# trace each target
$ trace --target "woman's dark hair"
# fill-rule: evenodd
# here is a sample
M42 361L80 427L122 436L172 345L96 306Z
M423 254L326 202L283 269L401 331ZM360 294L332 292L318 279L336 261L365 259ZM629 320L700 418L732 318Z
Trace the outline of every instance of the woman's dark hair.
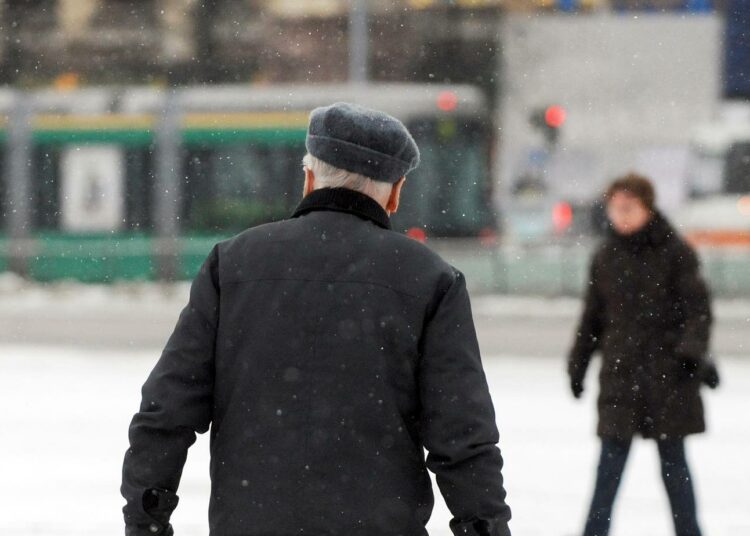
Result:
M632 196L638 198L647 209L653 210L655 205L655 193L653 185L649 179L636 173L630 173L618 178L611 183L605 192L604 197L605 202L609 202L613 195L618 192L625 192Z

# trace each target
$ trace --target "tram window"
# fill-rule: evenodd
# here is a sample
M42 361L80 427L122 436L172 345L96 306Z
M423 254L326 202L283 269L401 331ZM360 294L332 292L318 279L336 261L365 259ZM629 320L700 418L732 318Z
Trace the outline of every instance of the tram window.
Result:
M304 146L274 145L258 146L258 154L267 164L266 171L269 177L273 177L277 179L268 181L264 188L268 196L278 200L284 211L289 215L299 203L302 197L303 181L302 159L306 151Z
M727 193L737 193L744 194L750 192L750 142L740 142L732 145L727 153L726 159L725 176L725 185Z
M36 146L32 151L33 157L31 188L31 225L33 229L46 230L53 230L58 228L60 219L60 205L58 181L60 164L60 151L58 147L50 146Z
M444 119L428 119L410 123L410 127L420 148L421 162L417 169L409 175L402 196L400 209L393 217L394 228L401 230L414 226L424 227L428 234L443 236L476 236L482 228L495 226L490 209L489 168L489 139L486 130L479 121L456 118Z
M285 145L264 145L233 144L220 146L192 147L187 150L182 196L181 218L184 230L208 232L236 232L255 225L288 217L301 196L302 183L301 160L305 150L303 144Z
M125 150L125 174L126 180L124 205L126 222L125 227L130 230L137 231L153 231L153 222L152 209L154 196L153 192L156 181L153 162L153 147L149 146L145 148L141 147Z
M4 147L0 147L0 170L4 170L0 176L0 235L7 232L8 222L8 193L7 195L8 189L7 185L8 177L4 174L5 166L5 152Z

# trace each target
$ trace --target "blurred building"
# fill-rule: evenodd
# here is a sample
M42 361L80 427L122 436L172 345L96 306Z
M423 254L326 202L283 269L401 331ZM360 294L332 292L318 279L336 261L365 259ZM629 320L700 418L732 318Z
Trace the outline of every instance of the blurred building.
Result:
M206 2L191 0L30 0L21 2L6 0L0 4L0 83L30 85L89 83L145 83L334 81L347 79L347 35L349 2L342 0L315 0L303 2L284 0L229 0ZM452 7L413 0L397 2L369 1L372 61L371 76L377 79L424 79L451 76L436 71L434 64L444 64L442 55L465 55L469 64L482 60L482 52L470 45L479 41L485 50L487 32L477 27L487 23L486 13L499 11L499 2L466 2ZM475 18L478 11L484 14L480 22ZM469 42L467 50L456 45ZM424 10L432 14L425 19Z
M196 0L3 0L0 4L0 83L29 86L54 84L65 85L113 83L137 83L288 82L342 81L347 78L349 0L221 0L206 2ZM494 95L494 74L487 68L496 64L497 22L503 11L557 11L594 12L612 9L711 9L724 3L718 0L367 0L369 13L370 79L476 83Z

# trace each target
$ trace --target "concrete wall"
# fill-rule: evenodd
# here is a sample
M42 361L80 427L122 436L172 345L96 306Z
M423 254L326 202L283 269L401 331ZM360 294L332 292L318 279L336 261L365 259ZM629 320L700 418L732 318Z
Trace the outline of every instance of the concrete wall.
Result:
M721 67L721 20L715 15L644 14L632 15L599 14L586 17L509 15L500 26L502 75L498 123L501 127L498 154L496 201L501 210L511 208L515 202L509 192L515 179L529 166L530 154L536 153L537 165L549 186L548 199L591 200L612 177L632 169L653 175L665 208L675 208L687 194L681 177L689 163L687 145L692 127L713 119L719 104ZM544 154L542 136L528 122L533 108L549 104L561 104L567 111L558 146L552 154Z

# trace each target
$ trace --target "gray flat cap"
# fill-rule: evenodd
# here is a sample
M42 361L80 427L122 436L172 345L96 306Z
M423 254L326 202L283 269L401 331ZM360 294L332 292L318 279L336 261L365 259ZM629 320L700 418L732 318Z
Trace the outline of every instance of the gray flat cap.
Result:
M385 113L349 103L339 102L328 106L316 108L311 112L305 147L311 155L337 168L360 174L375 180L393 183L416 167L419 162L419 150L414 140L404 125L397 119Z

